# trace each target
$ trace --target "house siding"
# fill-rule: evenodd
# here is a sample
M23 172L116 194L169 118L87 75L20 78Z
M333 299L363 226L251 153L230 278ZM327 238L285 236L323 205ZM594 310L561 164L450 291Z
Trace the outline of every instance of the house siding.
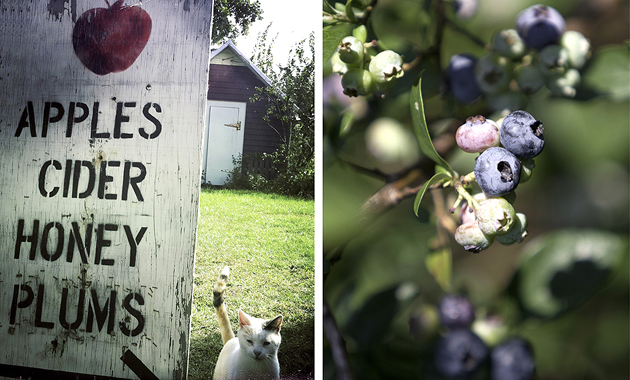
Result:
M275 131L262 119L266 112L266 102L262 101L250 102L250 98L254 96L257 87L266 87L265 83L258 78L248 67L244 66L217 64L210 64L207 100L241 102L247 103L245 121L245 133L243 147L243 154L258 152L272 152L281 144L281 139ZM279 125L276 119L271 121L274 126Z

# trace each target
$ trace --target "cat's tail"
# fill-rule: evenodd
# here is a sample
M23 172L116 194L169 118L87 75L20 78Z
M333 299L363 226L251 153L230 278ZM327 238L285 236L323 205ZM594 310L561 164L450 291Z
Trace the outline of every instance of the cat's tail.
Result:
M226 266L222 271L215 285L213 293L213 303L218 320L219 325L224 346L230 339L235 337L231 327L226 307L224 301L223 293L225 289L229 275L229 267Z

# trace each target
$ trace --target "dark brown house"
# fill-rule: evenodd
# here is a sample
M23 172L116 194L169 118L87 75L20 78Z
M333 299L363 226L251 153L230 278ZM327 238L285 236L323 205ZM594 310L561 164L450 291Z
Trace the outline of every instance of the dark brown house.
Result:
M266 113L266 102L262 101L250 102L258 87L272 86L271 81L247 58L238 50L232 42L228 41L211 52L209 72L205 137L203 157L203 183L215 185L223 185L227 179L227 175L234 167L233 161L240 156L256 152L272 152L277 149L282 140L282 128L278 120L271 120L271 125L262 118ZM264 175L271 168L269 163L251 163L249 167Z

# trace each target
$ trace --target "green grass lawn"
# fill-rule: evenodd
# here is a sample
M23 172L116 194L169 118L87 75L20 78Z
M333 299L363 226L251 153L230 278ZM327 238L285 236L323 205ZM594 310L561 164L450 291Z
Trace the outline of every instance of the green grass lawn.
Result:
M233 190L202 190L201 195L194 283L192 326L189 367L189 379L206 379L211 378L222 344L218 325L212 304L214 284L223 267L227 265L231 270L229 282L224 294L234 333L238 327L237 310L241 309L254 317L269 319L283 314L282 341L279 353L282 378L301 377L314 372L314 202L277 195Z

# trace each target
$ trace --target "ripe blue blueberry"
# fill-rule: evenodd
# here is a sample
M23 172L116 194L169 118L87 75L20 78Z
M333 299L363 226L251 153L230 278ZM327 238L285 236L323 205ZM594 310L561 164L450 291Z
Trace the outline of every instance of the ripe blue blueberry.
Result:
M452 2L453 8L457 17L463 20L467 20L474 16L476 13L479 5L477 0L456 0Z
M534 377L535 369L535 365L534 356L530 344L522 338L513 338L495 347L490 354L491 360L491 376L492 380L529 380Z
M450 90L453 94L457 101L463 104L469 104L473 102L481 96L481 91L475 80L475 66L477 61L476 57L469 54L456 54L451 57L450 62L446 70L446 76Z
M543 132L543 123L535 119L532 115L525 111L517 110L506 116L503 121L500 130L500 139L503 146L517 157L523 159L528 159L538 156L543 150L545 143Z
M516 29L526 45L534 49L539 50L548 45L557 43L565 29L565 21L562 15L555 9L549 6L538 4L525 9L518 14L516 21Z
M460 295L445 295L439 302L438 307L440 323L445 327L450 329L463 328L468 328L473 322L475 318L475 309L473 304L469 301L467 297Z
M442 376L450 378L459 378L468 377L475 373L487 359L488 354L488 350L485 344L478 336L468 329L457 329L440 338L437 342L434 353L434 362L437 372Z
M499 147L493 147L483 152L476 160L474 168L475 178L481 189L488 197L498 197L509 193L516 189L520 179L521 164L516 156L506 149Z

